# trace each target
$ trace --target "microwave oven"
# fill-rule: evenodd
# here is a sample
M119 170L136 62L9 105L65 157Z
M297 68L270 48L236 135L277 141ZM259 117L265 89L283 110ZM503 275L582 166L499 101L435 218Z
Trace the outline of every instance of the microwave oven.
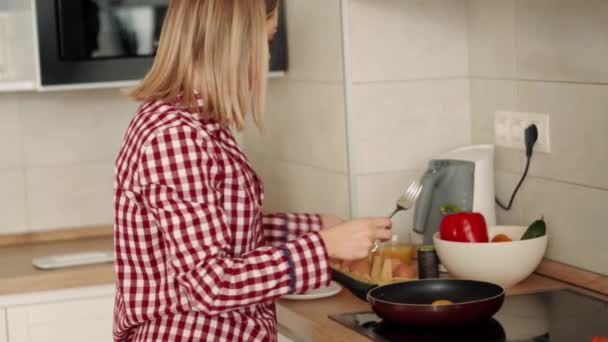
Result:
M36 26L39 75L40 88L58 86L109 83L136 81L142 79L153 62L165 13L167 9L169 0L33 0ZM271 55L270 71L287 71L288 61L286 22L284 6L281 6L278 31L270 47Z

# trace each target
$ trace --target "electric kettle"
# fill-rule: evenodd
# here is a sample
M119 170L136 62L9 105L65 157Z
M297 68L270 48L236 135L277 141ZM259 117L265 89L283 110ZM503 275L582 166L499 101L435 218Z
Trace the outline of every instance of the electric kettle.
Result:
M456 149L429 161L428 168L422 177L421 181L423 189L416 202L414 217L414 231L424 235L424 244L433 244L433 234L438 232L443 215L439 209L446 204L452 204L457 206L463 211L480 212L484 217L488 226L496 224L494 181L494 145L474 145Z

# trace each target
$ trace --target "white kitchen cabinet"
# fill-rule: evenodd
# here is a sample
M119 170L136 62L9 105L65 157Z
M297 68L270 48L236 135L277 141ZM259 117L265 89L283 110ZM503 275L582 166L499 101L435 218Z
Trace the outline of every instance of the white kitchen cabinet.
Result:
M19 304L13 300L11 305L7 306L5 323L8 334L8 341L4 340L0 337L0 342L108 342L112 340L113 301L114 297L112 293L96 293L88 298L81 289L76 289L71 292L67 290L58 295L57 293L39 294L29 297L24 297L23 304Z
M5 310L1 309L0 310L0 342L7 342L8 336L8 334L6 324L6 315Z

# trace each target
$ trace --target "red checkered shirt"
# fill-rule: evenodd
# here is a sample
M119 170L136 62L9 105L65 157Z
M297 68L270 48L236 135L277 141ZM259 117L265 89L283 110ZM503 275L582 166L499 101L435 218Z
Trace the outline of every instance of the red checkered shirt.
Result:
M131 122L116 162L114 185L115 189L115 245L117 280L113 334L115 341L273 341L277 338L274 299L289 293L298 293L329 285L330 271L327 253L319 234L320 216L311 214L264 214L262 210L263 190L261 182L230 132L213 120L200 120L197 114L186 111L171 103L149 102L142 106Z

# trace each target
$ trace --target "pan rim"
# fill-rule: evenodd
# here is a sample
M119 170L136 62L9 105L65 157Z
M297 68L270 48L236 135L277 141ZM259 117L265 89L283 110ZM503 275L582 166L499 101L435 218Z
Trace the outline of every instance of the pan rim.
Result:
M479 303L487 301L495 300L497 298L505 296L506 291L504 287L498 284L482 281L471 280L461 279L419 279L420 282L425 281L435 281L439 280L444 281L465 281L472 282L489 284L497 287L501 289L500 293L494 296L478 300L462 302L454 303L449 305L441 306L429 304L414 304L400 303L384 300L378 299L372 296L371 293L376 290L393 285L400 284L400 283L389 284L376 287L368 291L366 297L368 302L370 302L370 297L374 302L393 305L408 306L431 307L450 307L459 305L463 305L475 303Z

